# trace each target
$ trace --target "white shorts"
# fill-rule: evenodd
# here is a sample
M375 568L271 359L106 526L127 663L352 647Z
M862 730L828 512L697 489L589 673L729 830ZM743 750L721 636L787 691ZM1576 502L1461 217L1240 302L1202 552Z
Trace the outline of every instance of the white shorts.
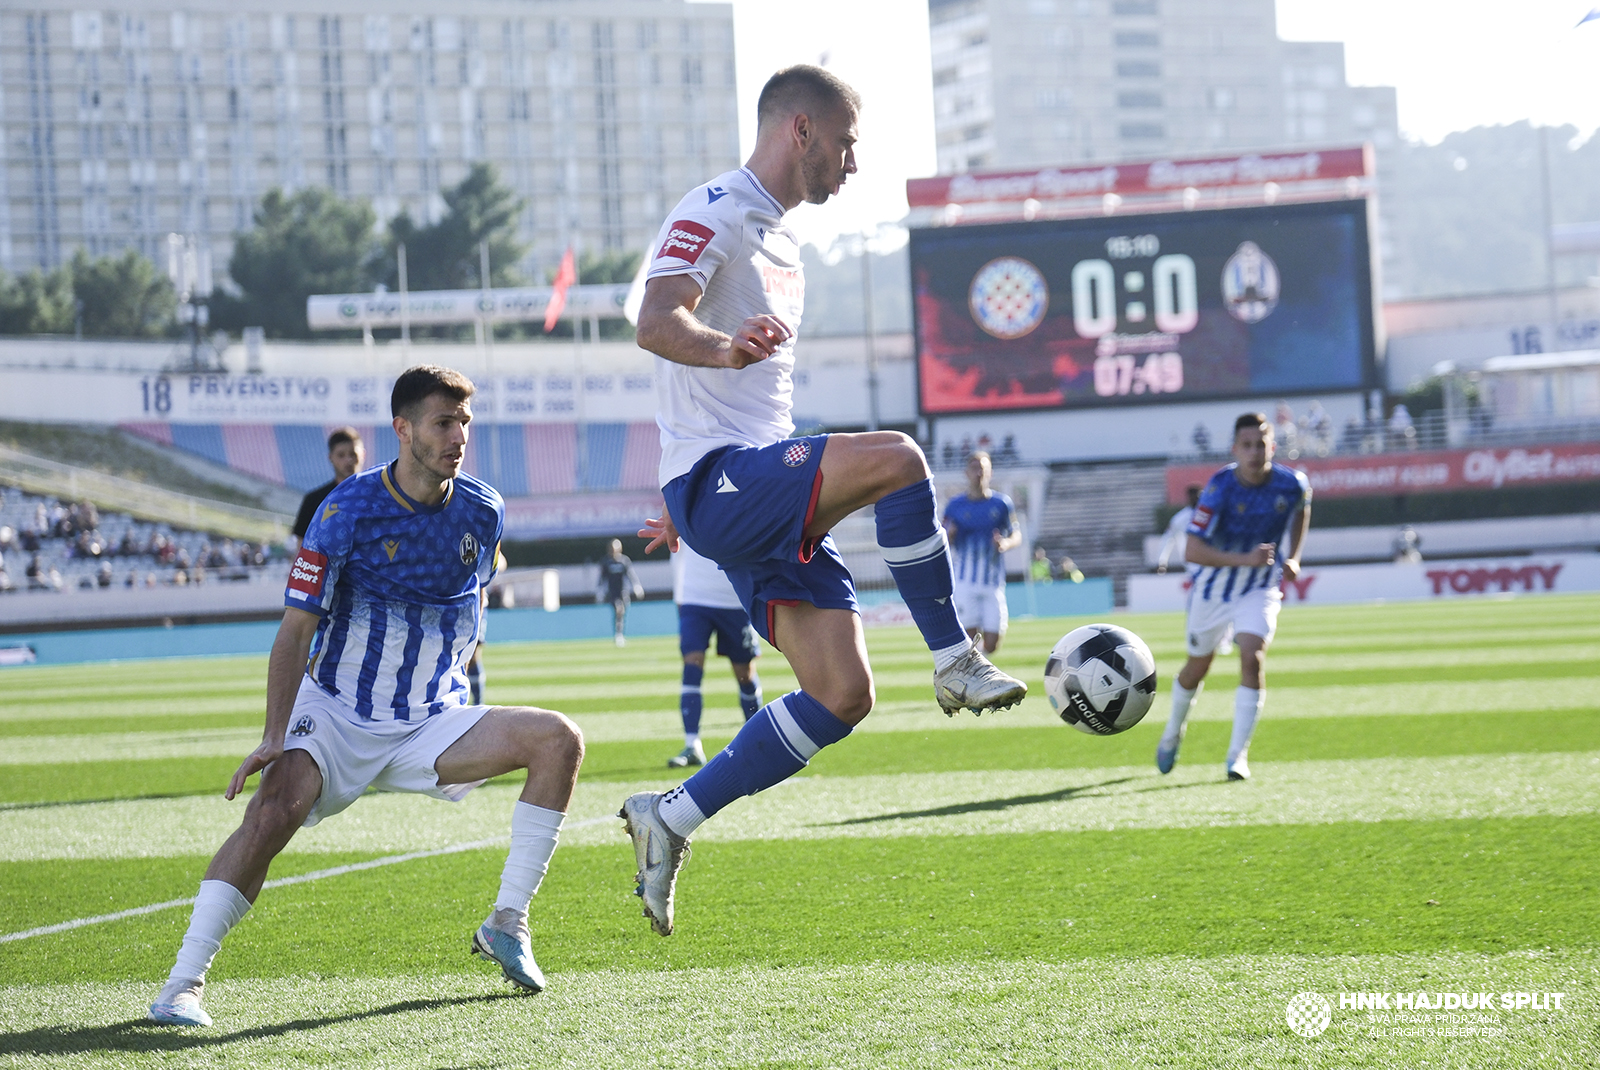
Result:
M1008 624L1008 614L1004 587L983 585L959 580L953 583L953 599L956 610L963 626L968 629L977 628L987 635L1004 635Z
M310 753L323 777L322 791L303 824L308 827L347 808L370 787L383 791L425 794L450 801L459 801L484 780L463 784L440 784L434 766L439 756L468 731L493 707L480 705L456 707L417 722L380 720L363 722L337 697L330 695L309 678L303 676L285 739L285 751L299 749Z
M1187 622L1187 653L1197 657L1213 654L1231 635L1246 634L1259 635L1267 644L1273 639L1282 599L1281 591L1275 588L1259 588L1229 601L1206 600L1190 594Z

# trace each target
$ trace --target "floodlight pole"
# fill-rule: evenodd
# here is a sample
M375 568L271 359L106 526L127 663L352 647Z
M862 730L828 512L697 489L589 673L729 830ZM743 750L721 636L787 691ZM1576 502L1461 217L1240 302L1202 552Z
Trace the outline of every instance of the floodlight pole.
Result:
M1539 126L1539 158L1542 188L1542 211L1547 289L1551 327L1553 334L1549 346L1551 352L1559 350L1560 332L1559 307L1552 236L1553 222L1552 188L1548 152L1548 127Z
M409 357L410 329L406 247L404 243L397 243L398 280L400 295L401 341L403 354Z
M497 424L500 395L494 374L493 337L493 323L485 312L490 290L490 265L488 244L485 239L479 243L480 261L480 281L482 296L480 300L479 333L480 342L485 344L485 368L491 402L487 418L490 446L489 455L494 474L492 483L497 484L502 480L500 446Z
M880 409L878 363L876 349L873 289L871 274L870 247L868 234L864 230L861 234L861 255L864 314L863 318L866 352L868 396L869 402L868 431L878 431L880 424Z

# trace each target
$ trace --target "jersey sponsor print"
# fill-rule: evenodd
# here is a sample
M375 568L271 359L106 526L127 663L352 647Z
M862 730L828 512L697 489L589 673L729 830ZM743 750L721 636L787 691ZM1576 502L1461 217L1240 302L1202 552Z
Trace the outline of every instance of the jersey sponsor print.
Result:
M291 569L284 603L321 616L306 673L326 692L343 700L358 720L417 720L465 703L469 692L463 665L481 634L480 593L493 576L497 554L481 552L481 547L500 545L504 505L497 491L467 475L454 479L443 503L430 507L409 498L398 486L389 466L368 470L339 483L311 526Z
M1006 578L1003 556L995 547L994 535L1009 536L1016 529L1015 507L1008 496L996 492L985 498L973 498L965 494L954 496L945 507L945 519L955 528L952 548L954 557L954 577L956 581L992 587L1003 586Z
M741 369L691 367L656 358L659 424L663 454L658 478L662 486L690 470L703 455L724 446L764 446L787 439L795 429L791 418L795 340L804 309L804 278L797 237L782 220L783 208L746 168L723 174L686 194L661 229L647 277L688 276L704 292L692 315L709 328L731 335L751 316L772 315L787 327L788 335L770 357Z
M1238 479L1235 465L1231 464L1218 471L1203 488L1186 533L1201 537L1207 544L1224 553L1247 553L1262 544L1281 545L1293 516L1311 502L1312 492L1305 474L1275 462L1263 484L1251 487ZM1282 547L1271 566L1190 566L1191 593L1205 600L1230 601L1255 589L1277 587L1282 580Z

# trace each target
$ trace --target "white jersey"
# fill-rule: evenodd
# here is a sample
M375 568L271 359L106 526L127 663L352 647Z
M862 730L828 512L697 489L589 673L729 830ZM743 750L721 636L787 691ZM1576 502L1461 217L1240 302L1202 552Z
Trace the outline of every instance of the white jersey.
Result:
M674 601L679 605L692 605L718 609L745 609L726 576L714 562L694 552L686 542L680 542L680 550L672 556L674 579Z
M793 434L792 409L794 344L803 311L804 283L798 239L782 221L783 209L747 168L723 174L685 195L663 225L647 279L684 274L694 279L704 293L693 315L707 327L730 335L750 316L769 313L790 327L790 337L768 358L742 369L688 367L657 357L656 373L662 453L659 474L661 486L687 472L706 453L724 446L766 446Z

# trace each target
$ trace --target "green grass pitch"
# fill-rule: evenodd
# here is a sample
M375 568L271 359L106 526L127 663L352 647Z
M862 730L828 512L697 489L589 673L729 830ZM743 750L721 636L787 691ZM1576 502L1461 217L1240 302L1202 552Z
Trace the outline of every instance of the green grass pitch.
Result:
M582 724L589 750L563 841L530 916L535 951L552 984L538 997L515 997L466 943L495 894L516 780L504 777L456 804L378 794L296 838L270 876L313 878L268 890L222 948L206 991L212 1029L164 1031L141 1021L188 922L182 905L29 937L29 930L192 897L207 860L243 810L219 792L261 731L265 658L218 658L0 670L0 1066L771 1067L1579 1067L1600 1057L1600 597L1547 597L1285 610L1268 665L1268 696L1246 783L1226 783L1222 767L1238 665L1220 659L1197 706L1178 769L1162 778L1152 761L1184 639L1178 615L1118 616L1156 652L1163 687L1146 722L1117 738L1091 738L1060 725L1040 693L1045 651L1078 620L1015 621L997 661L1032 687L1024 706L993 716L946 719L932 706L929 657L910 628L869 631L879 706L857 732L787 783L732 807L703 827L679 884L677 935L652 935L631 894L632 854L612 813L629 791L676 783L664 760L678 749L676 643L667 639L490 646L490 701L560 708ZM1341 993L1495 993L1490 1012L1344 1008ZM730 739L738 720L732 676L716 658L706 672L707 744ZM1303 991L1331 1001L1332 1026L1312 1039L1289 1028L1285 1006ZM758 662L768 698L794 686L780 654ZM1537 992L1543 1005L1503 1009L1500 996Z

